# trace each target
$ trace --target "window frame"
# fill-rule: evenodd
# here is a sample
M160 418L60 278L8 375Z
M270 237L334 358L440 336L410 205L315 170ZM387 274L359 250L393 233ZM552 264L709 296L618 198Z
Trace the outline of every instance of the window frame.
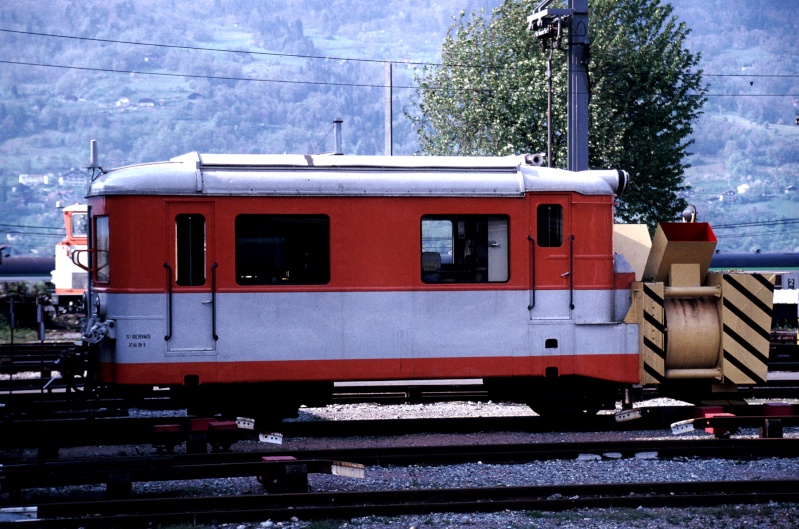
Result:
M109 257L110 241L110 221L108 215L94 216L94 282L106 284L110 283L110 261Z
M207 283L207 219L202 213L186 213L175 214L175 284L182 287L203 286ZM201 223L202 233L197 232Z
M510 215L502 213L496 214L491 213L481 214L462 213L452 214L426 213L420 217L420 244L419 248L420 276L422 283L430 285L502 284L510 282ZM433 228L432 223L448 222L450 236L432 233ZM438 248L433 239L440 239L448 241Z
M540 203L536 209L536 234L538 246L544 248L559 248L563 246L564 240L564 228L565 224L564 213L564 208L562 204L554 203ZM543 208L556 208L557 215L552 215L550 211L544 211ZM554 239L558 243L553 243ZM542 213L548 213L543 216Z
M331 217L325 214L242 213L235 216L234 227L235 280L238 286L279 286L328 285L331 280ZM255 275L259 268L264 271ZM261 239L261 244L257 245L257 239Z

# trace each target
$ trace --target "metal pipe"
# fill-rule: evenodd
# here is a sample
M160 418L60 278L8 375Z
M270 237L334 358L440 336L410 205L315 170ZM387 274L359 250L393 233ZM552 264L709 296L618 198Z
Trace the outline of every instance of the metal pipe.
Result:
M708 379L712 378L717 379L722 379L722 369L717 367L715 368L693 369L667 369L665 372L665 378L670 380L681 379L683 380L688 379Z
M335 155L343 155L342 140L342 125L343 121L341 118L337 118L334 120L335 134Z
M669 298L689 298L712 297L721 297L721 288L719 284L715 286L695 287L665 287L665 297Z

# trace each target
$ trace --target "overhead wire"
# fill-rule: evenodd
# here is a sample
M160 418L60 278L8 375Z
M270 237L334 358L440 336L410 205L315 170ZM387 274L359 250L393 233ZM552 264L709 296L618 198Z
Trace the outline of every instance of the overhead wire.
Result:
M248 55L256 55L336 61L361 62L385 64L398 64L428 66L438 66L472 68L506 68L506 66L498 66L435 62L427 61L413 61L398 59L378 59L292 53L254 50L241 50L225 48L169 44L89 37L51 33L16 30L0 28L0 32L8 33L98 42L113 44L119 44L199 51L207 51ZM712 74L702 73L706 77L734 77L757 78L799 78L799 74L762 74L748 73Z
M0 229L5 228L11 228L34 229L40 229L53 230L60 231L63 235L64 227L35 226L31 225L26 225L10 224L0 223Z
M757 221L714 225L713 230L724 229L729 229L747 227L752 227L773 226L779 224L787 225L790 224L799 224L799 218L789 218L785 219L778 219L763 221Z
M0 32L5 33L68 39L113 44L117 44L197 51L206 51L226 53L337 61L347 61L386 64L399 64L455 68L492 68L503 69L509 66L438 63L434 62L346 57L251 50L238 50L226 48L180 45L78 36L0 28ZM196 74L74 66L22 61L0 60L0 63L39 67L107 73L129 74L231 81L261 82L325 86L371 88L387 88L385 84L332 82L328 81L310 81ZM788 78L799 78L799 74L711 74L703 73L703 77ZM799 97L799 94L727 94L706 93L702 94L687 94L692 97ZM439 90L444 88L438 87L428 87L393 85L397 89L416 89ZM466 88L458 91L484 91L480 88L470 89Z

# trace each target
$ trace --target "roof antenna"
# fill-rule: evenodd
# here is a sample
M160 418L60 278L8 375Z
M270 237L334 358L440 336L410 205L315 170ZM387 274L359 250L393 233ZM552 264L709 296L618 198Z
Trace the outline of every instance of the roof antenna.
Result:
M98 147L97 140L92 139L90 142L90 155L89 166L84 169L91 170L90 181L94 181L98 176L104 172L103 168L99 164L99 152Z
M343 118L338 117L333 121L335 129L335 155L343 155L342 140L342 128Z

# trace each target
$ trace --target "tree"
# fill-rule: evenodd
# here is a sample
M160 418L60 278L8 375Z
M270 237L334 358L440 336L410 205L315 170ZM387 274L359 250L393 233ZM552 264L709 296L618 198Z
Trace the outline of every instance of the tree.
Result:
M616 212L620 219L630 222L644 222L654 227L659 220L674 219L686 204L677 194L686 188L683 179L693 123L705 101L706 86L697 67L700 57L683 48L689 29L674 16L672 7L657 0L591 0L589 6L590 67L589 165L593 168L619 167L628 171L633 179ZM548 54L527 28L526 19L539 1L507 0L486 19L483 12L456 17L442 46L442 63L417 71L418 88L414 104L418 111L414 118L421 147L425 154L456 155L496 155L546 151L546 67ZM566 54L556 50L553 56L553 166L566 167Z

